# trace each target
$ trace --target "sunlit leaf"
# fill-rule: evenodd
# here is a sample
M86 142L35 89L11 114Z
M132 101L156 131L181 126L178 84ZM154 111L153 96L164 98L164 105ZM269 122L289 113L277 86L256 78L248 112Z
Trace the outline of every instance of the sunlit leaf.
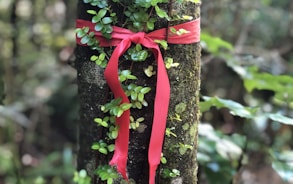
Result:
M219 54L221 48L222 49L233 50L233 46L228 42L218 37L211 36L210 34L203 32L201 34L201 40L207 48L207 50L211 52L211 53L215 55Z
M293 125L293 118L290 118L285 116L281 114L277 114L278 113L274 114L269 114L268 116L271 120L282 123L282 124Z
M200 108L202 112L204 112L208 110L212 107L216 107L218 109L223 108L227 108L229 109L231 114L245 118L253 118L254 115L257 109L248 107L246 107L232 100L217 98L219 97L210 97L204 96L203 99L205 101L201 102L200 103Z

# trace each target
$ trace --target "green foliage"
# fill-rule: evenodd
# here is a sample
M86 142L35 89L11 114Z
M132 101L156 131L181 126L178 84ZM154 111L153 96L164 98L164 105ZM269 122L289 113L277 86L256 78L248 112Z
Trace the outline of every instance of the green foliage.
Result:
M200 102L200 108L201 112L204 112L208 110L213 106L219 109L222 108L227 108L230 110L231 114L245 118L250 118L254 117L254 115L257 109L255 108L245 107L242 105L232 100L223 99L216 97L209 97L206 96L202 97L204 101L202 102Z
M178 145L179 149L179 153L182 155L184 155L188 149L192 150L194 148L192 146L187 144L179 143L179 147Z
M180 171L176 169L170 169L172 170L168 169L163 169L162 173L162 177L167 178L174 178L180 176Z
M89 184L91 183L91 179L87 174L86 170L80 170L79 172L75 171L73 181L77 184Z
M246 73L242 75L242 77L244 81L244 85L248 92L252 92L254 90L269 90L274 92L274 102L278 105L284 105L289 107L293 109L293 77L288 75L273 75L269 73L259 72L257 67L251 67L246 70L247 71Z
M122 82L126 81L127 80L133 80L137 79L137 77L133 75L132 75L130 70L123 70L119 72L119 81Z
M145 94L149 93L151 90L151 88L150 87L146 87L138 86L134 84L129 84L125 90L126 95L130 98L132 106L132 108L142 109L143 106L146 107L149 105L145 99Z
M140 123L144 121L144 118L142 117L135 119L134 120L133 116L130 116L130 128L134 130L138 128L140 125Z
M231 136L224 135L222 132L214 130L212 126L208 124L200 124L199 129L199 137L200 141L198 147L197 159L205 174L209 183L216 184L230 183L232 179L234 174L236 173L240 158L241 158L246 140L245 136L240 135L238 134L234 134Z
M173 58L167 57L165 59L165 66L168 70L169 69L173 67L177 67L181 64L180 63L176 63L175 61L175 64Z
M277 172L284 180L284 181L289 182L291 179L292 181L293 174L293 170L292 159L293 153L292 149L290 152L289 150L281 152L277 152L272 150L270 150L270 154L272 158L272 166Z
M209 97L205 96L203 97L204 101L200 103L200 108L202 112L206 112L207 111L213 106L217 108L218 109L222 108L226 108L230 110L231 115L242 117L242 118L253 119L257 118L260 112L258 108L246 107L232 100L223 99L216 97ZM293 118L290 118L278 113L267 113L261 112L261 115L272 120L276 122L283 123L281 124L293 125Z
M165 135L168 137L173 136L173 137L177 137L177 135L173 132L171 131L175 129L175 127L170 127L172 128L167 127L165 131Z
M146 49L142 49L144 48L140 45L142 44L136 44L135 47L133 47L129 49L128 48L127 55L125 55L125 58L132 61L137 62L142 62L146 60L150 55L149 51Z
M111 23L116 22L117 19L116 14L117 13L111 13L110 11L110 16L106 16L108 9L104 8L105 9L100 9L98 12L94 10L87 10L87 13L93 15L91 22L95 24L95 31L101 32L104 37L108 39L111 39L111 34L113 31L113 27L112 29Z
M125 111L131 108L132 105L127 103L123 103L121 104L122 99L120 98L115 99L111 100L111 102L104 104L106 105L101 106L101 110L105 113L106 113L110 112L108 113L113 116L120 117L123 113Z
M165 158L162 152L160 161L162 164L166 164L167 162L166 156Z
M85 44L91 47L91 49L101 51L102 53L103 49L104 48L99 47L99 42L95 37L94 32L90 32L89 28L88 27L84 27L82 28L78 28L76 29L76 33L78 38L81 38L81 43L84 44Z
M251 169L244 166L248 163L253 165L255 160L250 160L248 153L253 152L261 153L265 154L265 161L270 160L272 166L277 173L281 176L283 180L288 182L293 175L289 157L292 158L292 132L288 130L293 123L292 111L293 107L292 102L292 87L293 82L292 73L292 55L287 53L282 53L280 47L288 37L286 31L291 29L285 26L288 24L287 18L282 17L289 12L280 8L285 4L290 5L289 1L264 0L257 4L258 8L257 12L254 8L246 9L237 9L236 13L239 18L236 25L231 17L235 16L216 5L215 8L208 8L208 12L215 11L217 15L207 19L209 32L203 31L201 34L201 46L205 52L203 59L210 67L209 61L216 62L224 61L234 72L232 76L239 75L238 79L231 79L232 83L237 81L238 86L243 85L245 90L243 97L235 95L245 103L245 106L235 101L231 100L229 95L233 96L239 91L232 91L236 88L226 89L220 88L211 90L203 88L208 91L208 95L216 94L216 97L211 97L203 96L200 104L200 108L206 118L202 121L217 121L214 126L221 125L223 120L214 120L213 117L215 110L225 108L233 115L242 118L235 118L233 126L237 127L240 134L234 134L227 136L219 130L214 130L210 125L208 129L206 124L201 124L199 128L199 136L198 159L203 177L207 183L214 184L230 183L238 171L240 175L244 174L238 170L239 163L243 165L244 172ZM222 78L218 80L226 80L225 76L231 76L230 72L225 71L221 73ZM202 85L208 82L210 86L214 84L219 85L214 81L203 81ZM223 130L229 126L225 119ZM203 64L203 71L211 69ZM278 26L281 21L284 26ZM247 5L253 1L246 1ZM235 50L232 43L236 43ZM241 182L248 182L246 181L236 181L236 183ZM238 124L238 122L246 122L243 124ZM224 2L219 0L219 5ZM266 144L269 139L271 144ZM274 57L274 54L281 57ZM212 5L207 2L207 6ZM213 36L216 32L217 37ZM214 58L210 60L205 58ZM212 66L218 66L217 63ZM222 113L228 111L219 111ZM238 81L239 77L242 81ZM213 107L213 111L209 111Z
M220 54L221 50L221 49L232 50L233 50L233 46L229 42L225 41L222 39L218 37L211 36L211 35L205 32L201 32L201 44L203 48L208 50L211 54L216 55L216 56Z
M151 77L157 73L155 72L153 67L154 66L150 65L148 67L144 69L144 72L147 77Z
M164 50L167 50L168 46L168 45L167 41L163 40L154 40L154 42L159 44Z
M93 55L90 57L90 60L94 62L98 65L103 68L105 68L107 65L106 53L105 52L101 52L99 56Z
M155 8L156 14L161 18L166 18L168 21L170 19L166 11L163 10L159 8L160 7L156 5Z
M113 152L114 150L114 146L113 144L107 145L108 144L103 141L104 140L99 140L99 142L94 142L91 147L91 149L96 150L103 154L107 155L109 151L110 152Z
M112 184L114 183L114 179L117 179L118 177L118 175L115 169L112 167L108 165L105 165L101 166L97 166L99 167L95 170L95 174L97 174L102 181L107 181L107 184Z
M83 0L84 3L89 3L93 6L96 6L100 8L104 8L108 7L108 4L106 0Z

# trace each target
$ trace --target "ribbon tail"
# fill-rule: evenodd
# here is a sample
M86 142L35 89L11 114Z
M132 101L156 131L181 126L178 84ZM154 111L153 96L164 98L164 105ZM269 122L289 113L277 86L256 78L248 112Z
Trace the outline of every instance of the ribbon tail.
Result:
M161 53L158 47L152 50L157 59L157 76L156 93L154 105L154 115L152 129L151 137L150 139L148 155L149 159L149 184L155 184L155 178L157 166L159 165L161 156L164 138L167 118L170 95L170 86L168 77L167 73Z
M118 136L115 141L115 149L114 154L109 164L117 167L117 171L121 174L123 178L128 180L126 165L127 165L128 150L129 130L129 121L130 111L128 110L126 111L125 111L121 117L116 119L117 124L120 125L119 128Z
M117 166L117 171L122 175L124 179L128 179L126 167L127 163L128 151L129 131L130 115L130 110L126 110L120 117L116 118L116 124L119 126L118 135L115 141L115 149L114 154L109 164ZM119 58L129 47L131 43L128 39L125 39L115 48L107 66L104 73L105 78L110 88L113 93L115 98L121 98L123 103L130 103L122 88L119 81L118 74L118 64Z

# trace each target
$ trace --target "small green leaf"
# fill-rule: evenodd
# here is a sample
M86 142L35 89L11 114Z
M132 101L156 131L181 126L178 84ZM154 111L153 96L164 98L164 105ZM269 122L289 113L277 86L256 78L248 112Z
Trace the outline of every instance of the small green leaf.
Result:
M147 107L148 105L148 103L144 100L141 102L143 106Z
M111 144L107 146L107 148L109 152L113 152L115 149L115 145L113 144Z
M136 108L141 109L142 109L142 105L141 102L137 102L139 101L135 102L135 104Z
M140 86L136 86L134 89L135 92L140 92L140 90L144 87Z
M107 153L108 155L108 150L104 147L100 147L98 150L99 152L106 155Z
M127 78L128 79L134 80L138 78L137 77L133 75L128 75Z
M81 38L87 34L87 33L82 30L83 29L78 29L80 30L77 30L77 37L80 38Z
M96 61L98 58L98 56L94 55L93 54L90 58L91 61Z
M144 94L143 93L139 93L138 96L138 101L142 102L144 99Z
M84 44L86 44L90 39L90 37L86 35L87 36L85 36L81 39L81 43Z
M124 103L120 105L120 108L124 111L125 111L131 108L132 104L128 103Z
M145 94L151 91L151 88L149 87L145 87L141 89L140 92L140 93Z
M137 119L136 122L140 122L139 123L144 121L144 117L141 117Z
M161 161L162 164L166 164L167 163L167 159L165 157L161 157L160 161Z
M96 15L97 12L94 10L87 10L87 13L92 15Z
M106 15L107 11L106 9L100 9L98 13L97 14L97 15L100 20Z
M96 118L93 120L97 123L101 123L103 120L100 118Z
M100 146L98 143L94 143L91 147L91 149L96 150L97 150L101 147Z
M153 70L153 66L151 65L150 65L148 67L144 69L144 72L146 76L151 77L156 74L155 73Z
M173 172L176 176L180 176L180 171L176 169L172 169L172 174Z
M170 31L175 34L176 34L177 30L173 27L170 27Z
M113 19L112 21L112 17L104 17L102 20L102 21L104 24L108 24L112 23Z
M148 20L147 25L148 30L154 30L154 22L149 22Z
M141 51L142 49L142 48L141 44L136 44L135 49L137 51Z
M111 138L116 139L118 135L118 130L115 130L111 131Z
M154 40L154 42L160 44L164 50L167 50L168 46L168 45L167 41L163 40Z
M119 108L118 112L117 113L117 117L121 117L124 111L123 110Z
M293 125L293 118L290 118L285 116L281 114L269 114L268 117L272 120L280 123L289 125Z
M98 58L100 60L104 60L106 55L104 52L100 54Z
M113 184L113 178L108 178L107 180L107 184Z
M91 21L93 22L91 23L95 23L100 22L101 18L96 15L94 16L93 16Z
M165 18L169 20L169 17L167 13L165 13L167 12L161 9L156 5L155 8L156 14L161 18Z
M148 52L145 50L140 50L142 51L133 52L131 55L131 60L136 61L145 61L148 56Z
M132 100L136 100L138 95L138 93L134 91L131 91L131 98Z
M102 23L98 22L95 26L95 30L99 32L100 31L103 29L104 25Z
M113 32L113 29L111 25L105 25L104 29L105 33L109 33L109 34Z
M126 81L127 77L126 79L126 76L122 75L119 76L119 81L122 82Z

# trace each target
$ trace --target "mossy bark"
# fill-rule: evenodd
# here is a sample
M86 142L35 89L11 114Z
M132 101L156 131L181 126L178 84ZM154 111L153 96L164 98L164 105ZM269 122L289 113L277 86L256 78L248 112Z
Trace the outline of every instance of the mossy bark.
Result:
M170 49L164 52L164 56L172 57L174 61L180 63L178 67L171 68L168 72L171 86L171 97L167 127L175 127L174 132L178 137L166 137L164 145L164 154L168 161L167 164L159 166L156 182L161 184L170 183L196 184L197 180L196 145L197 145L197 126L199 119L198 105L200 80L200 48L198 43L189 45L170 45ZM91 145L93 142L104 138L106 134L105 129L99 127L92 122L95 117L104 117L100 110L100 106L108 102L112 97L108 87L103 77L104 70L89 60L90 56L95 53L86 47L77 46L76 53L76 66L78 74L78 85L80 101L80 108L79 138L78 169L85 168L92 176L94 170L98 165L107 163L112 155L104 156L90 150ZM155 93L156 76L148 77L143 73L143 69L151 65L156 69L156 63L152 57L145 62L134 64L127 62L123 62L119 65L120 69L125 69L131 67L133 74L137 76L138 80L133 83L144 86L150 86L153 90L144 97L149 105L142 110L131 110L131 114L134 118L145 117L138 130L131 131L129 145L129 153L127 169L131 180L139 184L148 184L148 161L147 155L153 115L153 100ZM171 12L178 15L187 15L199 18L199 4L184 1L181 3L173 3ZM84 4L82 0L79 0L78 9L78 17L86 20L90 20L90 16L86 14L86 10L94 8ZM181 176L174 178L162 178L162 172L164 168L177 169L181 172ZM115 5L112 5L112 9L117 12L119 19L123 19L121 9L116 9ZM183 153L181 148L179 152L179 145L189 145L193 149L188 149ZM156 29L167 26L166 21L161 21L156 25ZM94 183L104 183L95 178L94 178ZM176 115L180 117L181 121L176 120ZM181 23L177 21L175 24Z
M180 171L180 176L173 178L163 178L163 175L160 175L160 184L197 184L197 173L198 167L196 159L197 143L198 138L197 133L199 120L200 116L199 107L200 74L200 47L199 42L195 44L187 45L170 45L170 49L166 53L167 57L172 57L174 61L180 63L179 67L169 69L168 73L171 85L171 97L169 109L169 119L167 125L170 128L174 127L173 131L177 137L171 136L165 138L163 154L167 159L167 164L161 164L161 173L163 169L176 169ZM200 4L196 4L191 2L183 1L183 3L173 3L172 13L179 15L188 15L198 19L200 15Z

